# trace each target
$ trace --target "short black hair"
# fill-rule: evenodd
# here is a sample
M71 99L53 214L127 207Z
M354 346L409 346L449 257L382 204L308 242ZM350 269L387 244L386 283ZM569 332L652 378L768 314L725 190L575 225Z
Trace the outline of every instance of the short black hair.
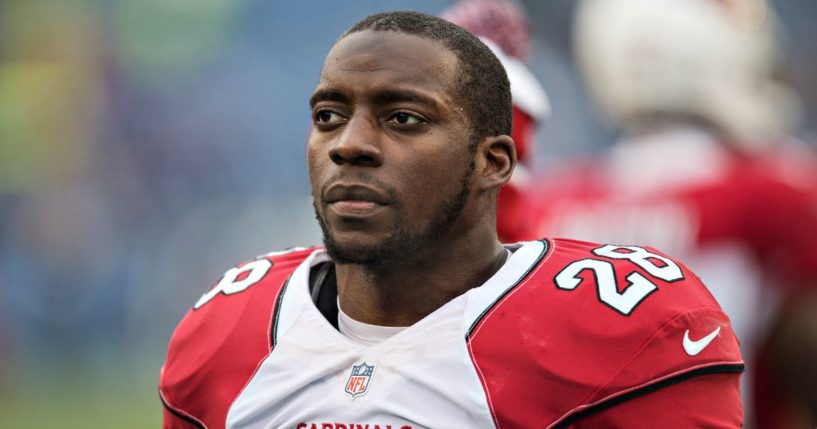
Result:
M463 102L472 132L472 144L476 144L486 136L511 135L512 117L512 106L510 85L505 69L490 49L475 36L464 29L450 22L434 16L412 11L395 11L374 14L365 18L343 33L341 39L352 33L368 30L377 31L392 31L421 37L439 42L455 54L458 64L457 94Z

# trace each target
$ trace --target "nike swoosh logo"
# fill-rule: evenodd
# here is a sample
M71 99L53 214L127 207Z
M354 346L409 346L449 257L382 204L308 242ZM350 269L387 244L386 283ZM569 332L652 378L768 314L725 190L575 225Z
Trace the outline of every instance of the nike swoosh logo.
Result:
M683 342L683 347L686 353L691 356L696 356L710 344L719 333L721 328L717 327L714 331L702 338L698 340L694 341L689 338L689 330L686 330L684 335Z

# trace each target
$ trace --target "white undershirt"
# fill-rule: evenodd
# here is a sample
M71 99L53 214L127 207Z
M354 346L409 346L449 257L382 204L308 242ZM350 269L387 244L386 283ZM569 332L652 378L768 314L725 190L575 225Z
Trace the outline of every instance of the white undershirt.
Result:
M341 333L348 338L353 341L363 345L371 345L379 343L393 336L407 328L406 326L385 326L368 324L355 320L346 314L342 309L340 305L340 301L338 296L338 328ZM507 264L512 253L509 249L505 264Z
M405 329L405 325L396 327L375 325L360 322L353 319L342 311L338 298L338 327L340 332L345 336L353 341L363 345L371 345L379 343L395 335Z

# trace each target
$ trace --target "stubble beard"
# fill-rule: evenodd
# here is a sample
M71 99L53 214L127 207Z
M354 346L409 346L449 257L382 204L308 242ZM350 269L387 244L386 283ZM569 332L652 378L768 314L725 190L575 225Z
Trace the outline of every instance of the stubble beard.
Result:
M329 255L338 264L353 264L371 267L381 266L391 264L402 258L418 253L429 246L433 246L445 238L452 225L461 217L470 192L469 178L475 169L475 161L472 155L467 170L462 176L460 190L442 203L437 213L426 227L419 231L412 231L406 228L407 222L397 203L397 215L391 227L392 233L388 235L380 242L371 246L347 246L337 241L327 223L318 209L318 197L313 197L313 205L317 219L323 234L323 242Z

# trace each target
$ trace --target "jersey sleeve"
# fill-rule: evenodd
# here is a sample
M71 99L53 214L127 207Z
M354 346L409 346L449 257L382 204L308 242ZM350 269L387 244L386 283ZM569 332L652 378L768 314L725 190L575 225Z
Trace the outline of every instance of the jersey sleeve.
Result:
M666 385L657 385L655 390L608 404L608 406L593 413L575 415L569 427L576 429L615 428L645 429L652 428L678 429L695 428L730 429L742 427L743 421L743 409L740 397L740 378L738 374L720 374L716 373L690 378Z
M171 413L165 408L164 410L162 422L162 429L198 429L202 426L197 426L180 419L180 418L175 415Z
M165 363L162 367L159 384L159 393L165 409L163 427L176 429L196 427L219 428L224 427L229 406L245 385L259 364L273 350L271 336L277 299L289 276L311 251L303 250L259 257L228 270L220 280L196 302L178 325L171 338Z
M162 400L163 404L162 429L200 429L204 428L203 424L195 419L184 414L180 411L176 409L171 405Z
M595 416L590 422L610 422L595 426L591 424L584 427L668 427L724 427L733 428L741 426L727 423L742 419L742 408L738 387L744 367L738 348L738 343L724 313L708 307L699 307L671 318L637 350L613 372L611 377L593 388L593 393L569 412L565 421L582 421L584 416ZM646 420L630 420L632 424L626 424L628 410L637 409L653 415L654 425L646 424ZM697 407L703 399L714 400L718 407ZM685 393L694 393L695 397L684 397ZM708 421L702 426L691 422ZM670 420L659 425L662 418ZM685 417L672 419L672 415Z

